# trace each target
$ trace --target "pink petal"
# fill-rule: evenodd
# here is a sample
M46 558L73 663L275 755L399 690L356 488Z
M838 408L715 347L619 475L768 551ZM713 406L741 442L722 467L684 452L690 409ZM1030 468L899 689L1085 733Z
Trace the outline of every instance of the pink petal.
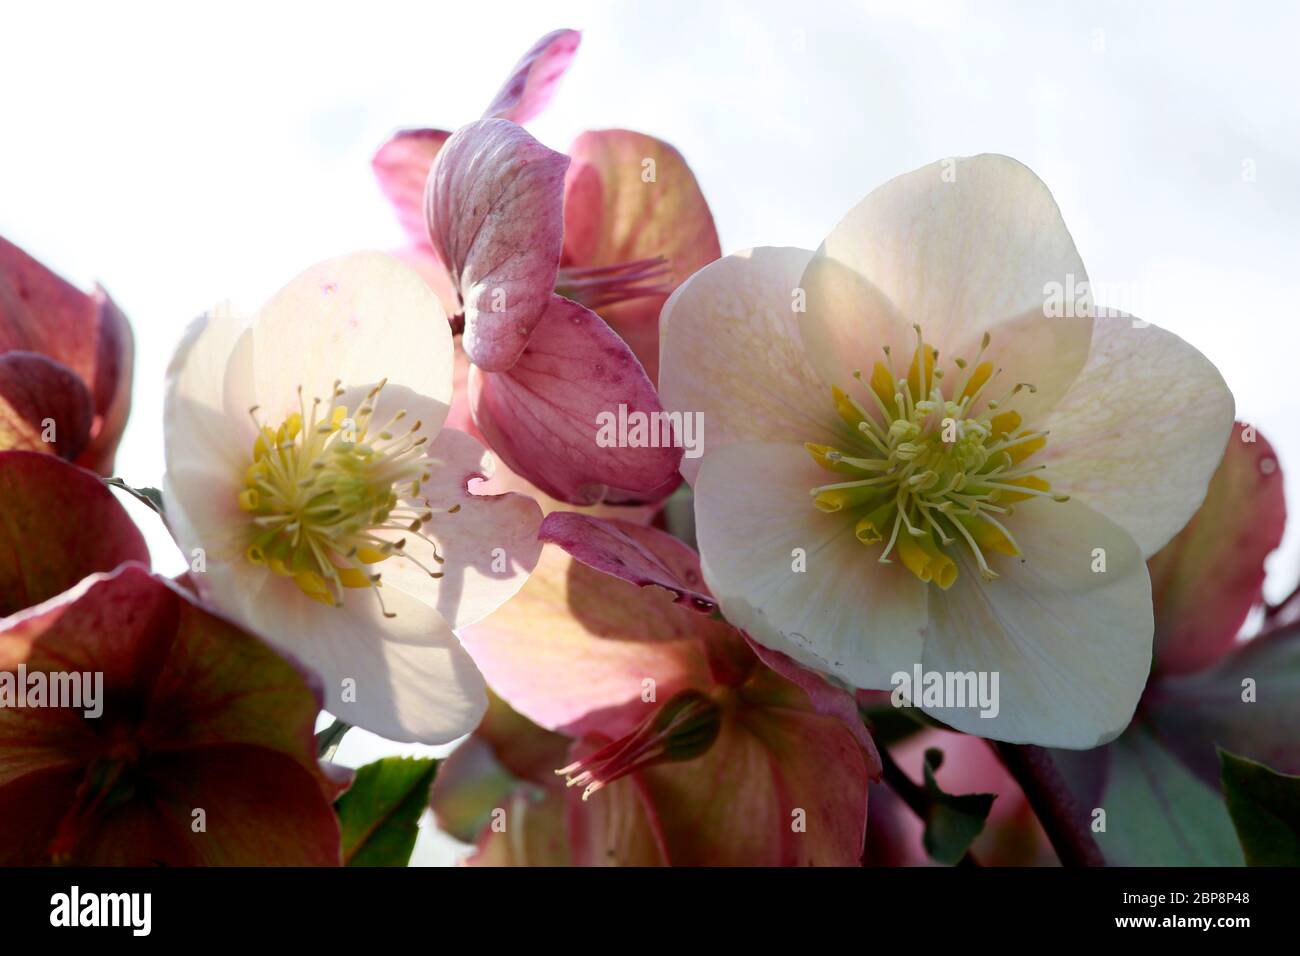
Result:
M658 703L687 688L707 691L714 683L700 636L701 625L723 626L677 604L661 591L639 587L581 564L555 546L546 546L532 576L514 599L483 621L461 631L462 642L494 690L518 712L547 729L578 735L590 730L616 738L634 729Z
M191 595L138 564L127 563L110 574L95 574L55 599L0 621L0 669L102 673L102 714L91 719L75 708L0 708L0 801L8 824L28 832L24 859L13 861L11 847L0 842L0 858L8 862L48 862L56 824L72 808L68 781L89 773L97 758L115 759L135 748L142 758L131 767L139 786L110 812L96 812L75 825L68 850L74 863L132 865L218 863L261 864L326 864L338 862L338 827L330 806L341 786L319 769L312 729L320 706L319 688L262 642L196 603ZM195 806L207 809L210 824L238 820L237 828L222 827L220 839L190 829Z
M444 144L428 183L425 209L434 248L449 270L460 295L465 319L464 348L473 363L488 371L508 370L518 359L547 308L555 283L563 235L563 178L568 158L543 146L520 127L503 119L486 119L462 127Z
M418 247L427 247L429 243L429 229L425 220L424 197L427 180L439 151L452 133L436 129L407 129L398 131L378 150L372 160L372 167L381 189L394 208L400 223L411 243Z
M642 587L656 585L673 592L676 601L687 607L707 614L716 608L716 603L708 593L698 566L698 557L686 546L670 536L655 532L653 536L643 534L649 530L572 512L556 512L543 521L539 534L541 541L556 544L587 565ZM667 553L657 554L651 549L658 542Z
M508 373L491 373L475 367L470 376L471 404L478 427L507 465L551 496L576 504L594 504L616 491L646 497L665 494L675 486L681 447L601 447L596 443L603 413L618 416L620 408L650 416L662 410L654 388L630 350L596 314L555 294L532 339Z
M582 34L576 30L562 29L547 34L525 53L483 115L487 118L501 118L522 124L539 114L550 101L561 78L576 54Z
M1265 559L1281 542L1286 515L1282 474L1271 444L1239 423L1229 439L1223 460L1211 480L1204 502L1184 529L1149 561L1156 626L1156 662L1158 673L1191 673L1204 668L1230 650L1250 609L1261 600Z
M115 451L130 408L130 386L133 358L133 337L126 319L102 288L86 295L13 245L0 237L0 353L14 350L39 352L64 365L81 378L92 397L95 413L89 445L82 451L77 463L103 474L111 473Z
M0 355L0 449L18 449L55 455L66 460L75 460L87 445L94 420L94 408L90 392L76 374L58 361L36 352L12 351ZM45 441L52 434L54 441Z
M794 684L806 694L813 709L819 714L840 720L862 747L866 756L870 777L877 781L881 774L881 761L874 741L864 724L854 694L848 690L834 686L819 675L805 668L783 653L749 641L749 645L762 662L782 677Z
M138 528L98 476L48 455L22 451L0 452L0 501L4 501L4 516L0 523L0 618L45 601L75 586L85 575L110 571L122 563L132 561L147 565L150 553Z
M599 313L630 342L653 380L657 380L658 354L657 319L668 294L695 272L721 255L714 219L697 181L679 151L659 139L623 129L584 132L572 145L565 187L565 228L563 265L588 267L612 265L661 256L668 261L671 276L657 294L601 308Z
M569 788L565 794L567 827L573 864L581 866L664 866L670 863L660 822L646 787L638 775L613 782L586 801L581 799L582 787ZM593 752L609 741L598 736L576 742L569 755L572 762Z

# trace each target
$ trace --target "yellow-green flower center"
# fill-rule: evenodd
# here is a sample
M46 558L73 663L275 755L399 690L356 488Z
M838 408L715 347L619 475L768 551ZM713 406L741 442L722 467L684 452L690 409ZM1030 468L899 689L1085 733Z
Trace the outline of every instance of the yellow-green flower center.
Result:
M435 578L442 577L406 553L406 539L393 533L414 534L432 543L420 530L434 512L419 495L421 483L428 480L430 465L419 420L398 434L394 431L407 414L399 410L383 428L372 429L375 403L385 383L381 383L367 394L353 415L339 401L345 390L335 381L331 398L322 415L320 398L306 408L299 388L299 411L291 413L274 429L259 421L257 408L250 410L259 431L238 503L250 517L245 559L276 574L292 578L304 594L323 603L341 607L345 588L370 588L378 596L381 576L373 567L393 555L411 561ZM433 559L443 561L434 544Z
M890 562L894 553L918 579L949 589L958 575L953 549L967 547L986 579L998 577L986 561L986 550L1017 557L1021 550L1004 522L1014 503L1034 497L1065 498L1051 493L1049 483L1037 474L1045 466L1028 464L1026 460L1046 445L1047 432L1022 430L1020 413L1007 407L1020 393L1037 391L1032 384L1018 383L999 398L985 401L983 396L999 375L990 362L981 360L991 340L987 333L973 362L955 358L949 385L935 349L926 344L918 326L916 347L906 376L896 376L888 347L883 362L876 362L869 378L856 371L862 402L836 386L831 392L838 416L854 430L854 438L845 449L810 442L806 446L814 461L843 479L812 489L813 503L821 512L845 514L853 522L856 536L865 545L881 545L880 561Z

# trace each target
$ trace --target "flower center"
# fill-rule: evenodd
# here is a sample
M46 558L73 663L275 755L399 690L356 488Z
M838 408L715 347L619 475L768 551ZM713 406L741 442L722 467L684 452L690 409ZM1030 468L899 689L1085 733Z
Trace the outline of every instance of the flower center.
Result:
M385 385L383 381L367 394L353 415L338 401L345 391L337 380L323 415L319 397L306 409L299 387L299 411L291 413L274 429L259 421L256 407L250 410L259 431L238 503L251 516L245 559L280 576L291 577L304 594L327 605L342 606L344 588L368 588L374 592L386 617L396 616L385 609L379 591L381 576L372 566L395 556L412 562L435 578L442 577L405 552L406 537L395 539L394 531L414 535L435 544L420 530L435 512L419 495L421 483L430 477L426 435L420 437L421 421L398 433L396 429L407 413L399 410L385 427L373 430L375 402ZM444 561L434 544L433 557L438 564Z
M955 582L958 571L952 548L968 547L985 579L997 578L984 556L987 550L1018 557L1020 548L1002 520L1013 511L1011 504L1034 497L1068 500L1051 492L1048 482L1037 474L1046 466L1027 464L1027 459L1046 445L1048 432L1021 429L1021 414L1007 407L1020 393L1037 391L1032 384L1018 383L1000 398L981 402L1000 372L982 358L991 340L987 333L973 362L954 358L951 384L937 365L938 352L926 343L916 325L917 344L906 376L896 376L888 346L866 379L860 371L853 373L864 392L865 405L836 386L831 390L837 413L856 432L854 447L844 450L809 442L806 448L819 465L842 476L843 480L811 489L814 505L825 513L844 513L853 519L856 537L865 545L882 545L879 560L889 564L894 553L919 580L947 589Z

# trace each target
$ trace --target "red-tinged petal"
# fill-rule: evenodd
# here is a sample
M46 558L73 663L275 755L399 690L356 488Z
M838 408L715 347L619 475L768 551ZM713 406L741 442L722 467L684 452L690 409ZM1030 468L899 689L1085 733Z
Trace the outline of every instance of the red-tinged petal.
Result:
M89 445L83 450L77 463L105 474L111 472L114 453L129 411L134 339L125 317L101 288L88 295L62 279L12 244L0 237L0 352L26 351L42 353L67 367L81 379L93 398L95 417Z
M427 248L429 244L429 230L425 219L424 196L427 181L437 155L452 133L437 129L405 129L397 132L378 150L372 160L372 167L381 189L394 208L400 223L411 243L417 247Z
M502 807L504 811L504 829L487 826L481 835L476 852L464 861L468 866L568 866L571 861L565 830L565 796L562 786L557 785L547 788L521 787L512 793Z
M108 571L129 560L148 565L150 553L138 528L98 476L48 455L22 451L0 452L0 518L0 618L55 597L92 573Z
M66 460L75 460L87 445L94 420L94 407L91 395L79 376L59 362L39 353L23 351L12 351L0 355L0 449L18 449L56 455Z
M460 295L465 321L463 345L473 364L490 371L506 371L516 362L548 307L555 284L563 234L563 178L569 159L543 146L520 127L503 119L486 119L462 127L443 146L427 184L425 210L434 249L447 266Z
M683 606L708 614L716 608L716 603L708 593L698 566L698 556L685 545L668 535L615 521L604 520L573 512L556 512L543 521L539 534L541 541L558 545L584 564L642 587L656 585L672 592Z
M19 807L11 789L32 793L32 777L44 772L37 790L64 798L58 817L41 806L4 818L3 826L32 830L25 846L47 848L41 856L25 862L49 862L52 853L71 862L130 864L337 862L339 836L330 804L342 787L317 765L313 730L321 696L297 669L257 639L197 604L189 593L134 563L106 575L95 575L51 601L0 621L0 667L12 671L21 663L29 673L102 673L101 715L70 708L0 708L0 805ZM71 766L80 769L81 787L69 803L55 776ZM194 832L195 809L204 809L207 832ZM86 800L99 787L109 800Z
M857 866L861 856L867 816L868 769L857 741L838 720L806 712L743 707L731 712L711 750L697 760L654 767L633 778L641 783L660 824L669 862L674 865L787 866L800 865ZM587 801L590 806L610 794L601 789Z
M1210 483L1203 504L1183 530L1149 561L1156 624L1155 651L1157 673L1182 674L1201 670L1229 651L1250 609L1261 600L1265 558L1280 544L1286 517L1282 475L1272 446L1252 428L1238 423L1228 443L1224 457Z
M560 296L551 295L550 306L515 366L503 374L474 369L470 373L470 398L477 426L509 467L555 498L581 505L597 503L614 491L645 496L671 490L683 452L676 438L668 436L678 447L666 446L662 428L647 428L641 440L661 447L618 447L634 437L629 426L627 437L616 435L621 407L630 426L638 421L656 424L662 411L655 389L624 342L594 313Z
M1142 705L1160 742L1174 753L1204 781L1218 789L1219 769L1217 747L1266 764L1281 773L1300 774L1300 687L1300 625L1293 626L1247 641L1207 670L1195 674L1157 678L1149 686Z
M878 781L881 774L881 762L875 743L863 722L855 695L848 690L832 685L820 675L800 665L783 653L749 641L749 646L764 664L801 690L817 713L840 720L863 748L871 778Z
M669 858L661 825L644 784L637 775L618 780L583 801L581 787L568 788L565 797L567 825L573 864L585 866L668 866ZM571 760L576 761L596 751L609 741L596 737L576 742L570 754Z
M498 117L522 124L539 114L550 101L560 80L576 54L581 38L579 30L563 29L547 34L531 47L518 62L503 86L484 113L485 118Z
M656 589L643 589L580 563L555 546L546 546L531 577L515 598L482 622L465 629L460 637L491 686L517 711L543 727L577 735L589 730L617 738L634 729L654 708L685 688L708 690L714 683L700 635L709 627L726 628L673 602L670 595Z
M566 176L564 266L599 267L665 257L670 271L663 288L655 294L598 309L602 315L621 335L638 337L633 345L655 379L659 351L654 326L668 294L696 271L721 256L717 232L708 204L689 166L675 148L659 139L623 129L584 132L570 147L570 167ZM648 322L648 331L636 327Z

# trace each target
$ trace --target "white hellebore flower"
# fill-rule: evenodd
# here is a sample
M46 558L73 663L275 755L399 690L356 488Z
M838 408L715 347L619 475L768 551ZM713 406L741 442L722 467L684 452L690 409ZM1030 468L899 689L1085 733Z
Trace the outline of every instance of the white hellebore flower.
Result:
M1234 422L1232 398L1215 367L1182 339L1124 316L1094 317L1084 267L1049 191L1028 168L1003 156L980 156L931 165L886 183L849 212L816 253L772 247L729 256L697 272L666 304L662 318L661 389L665 409L703 412L709 441L702 459L683 461L683 473L694 484L698 535L705 577L727 617L761 643L856 688L890 689L898 673L998 675L998 714L985 718L977 701L948 699L924 709L957 729L1000 740L1085 749L1114 738L1129 723L1150 668L1154 614L1145 560L1173 536L1198 509Z
M453 632L490 614L519 590L538 559L540 510L522 495L477 496L467 490L471 479L488 474L491 459L475 438L442 426L452 397L453 343L445 315L435 296L412 269L387 256L365 252L316 265L292 281L247 322L222 309L200 319L189 329L169 368L165 407L167 519L186 557L204 556L192 577L207 601L322 675L327 709L349 723L398 741L445 742L474 729L486 706L485 682Z

